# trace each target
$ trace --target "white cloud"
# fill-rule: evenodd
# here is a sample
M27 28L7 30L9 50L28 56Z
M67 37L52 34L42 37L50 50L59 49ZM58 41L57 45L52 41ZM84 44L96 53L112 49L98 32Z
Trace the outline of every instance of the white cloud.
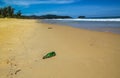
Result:
M21 5L28 6L34 4L66 4L75 2L77 0L5 0L3 1L7 4L17 5Z

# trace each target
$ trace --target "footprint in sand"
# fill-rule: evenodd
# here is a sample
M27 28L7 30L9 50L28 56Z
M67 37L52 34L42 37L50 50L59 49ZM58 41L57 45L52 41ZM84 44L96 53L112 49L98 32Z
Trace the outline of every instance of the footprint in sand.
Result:
M16 62L15 61L15 57L9 57L11 58L7 59L6 63L9 64L10 68L8 73L7 76L9 78L15 78L15 77L21 70L18 66Z

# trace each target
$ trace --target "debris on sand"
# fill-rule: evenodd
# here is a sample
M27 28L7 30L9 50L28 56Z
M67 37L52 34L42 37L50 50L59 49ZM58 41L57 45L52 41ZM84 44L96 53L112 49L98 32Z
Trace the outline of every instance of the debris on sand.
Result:
M17 75L17 73L21 71L21 69L19 69L15 71L15 75Z
M53 51L48 53L42 58L45 59L50 58L56 56L56 53Z
M48 27L48 29L54 29L52 27Z

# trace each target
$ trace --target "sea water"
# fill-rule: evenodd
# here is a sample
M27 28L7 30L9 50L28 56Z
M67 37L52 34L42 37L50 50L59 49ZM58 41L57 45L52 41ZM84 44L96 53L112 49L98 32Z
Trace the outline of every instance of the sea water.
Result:
M78 28L86 29L91 30L105 32L110 32L120 34L120 18L116 18L112 19L45 19L42 21L43 23L58 24L63 25L70 26Z

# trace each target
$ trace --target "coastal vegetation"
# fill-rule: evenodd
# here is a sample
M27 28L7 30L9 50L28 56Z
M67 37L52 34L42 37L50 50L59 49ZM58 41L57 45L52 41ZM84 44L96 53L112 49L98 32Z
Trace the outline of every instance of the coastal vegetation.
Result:
M8 6L6 7L0 8L0 18L20 18L22 13L21 13L20 9L19 11L15 13L15 9L10 6Z
M51 19L56 19L61 18L62 19L69 18L73 18L69 16L61 16L57 15L47 14L48 15L43 15L39 17L42 19L46 19L44 18Z
M8 6L0 8L0 18L16 18L29 19L60 19L73 18L69 16L63 16L51 14L43 15L39 16L33 15L28 16L24 15L21 14L23 13L19 10L18 12L15 12L15 9L11 6Z
M69 16L63 16L50 14L46 14L48 15L35 16L37 15L26 16L22 16L22 18L35 19L62 19L73 18Z
M85 18L85 16L80 16L77 18Z

